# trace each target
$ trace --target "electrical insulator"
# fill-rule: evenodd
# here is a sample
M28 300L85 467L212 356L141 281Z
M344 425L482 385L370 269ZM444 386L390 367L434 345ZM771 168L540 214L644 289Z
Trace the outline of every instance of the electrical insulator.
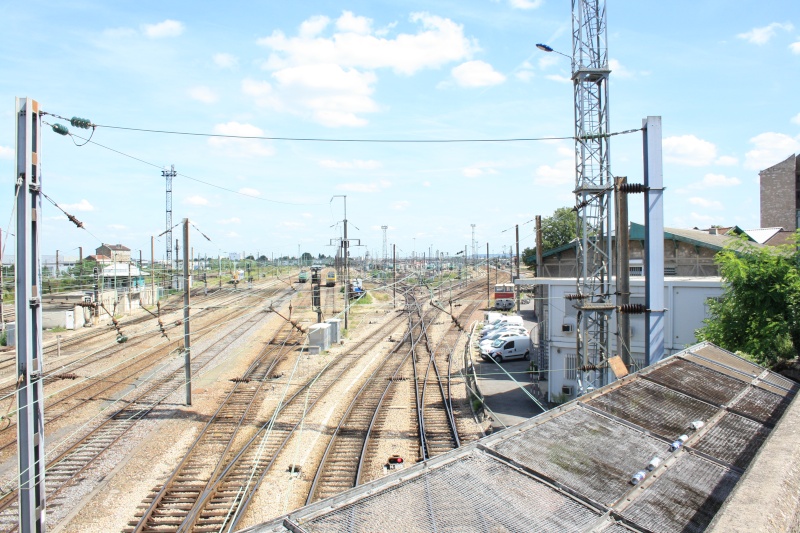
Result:
M648 310L644 304L626 304L620 306L619 309L621 313L630 314L641 314L646 312Z
M619 191L623 193L627 194L644 193L649 189L643 184L635 183L626 183L619 186Z
M574 300L581 300L587 298L587 296L580 293L576 293L578 294L565 294L564 298L571 301Z
M65 136L69 134L68 128L61 124L53 124L52 126L52 130L56 133Z
M93 125L90 120L78 117L71 117L70 124L75 127L86 129L93 127Z

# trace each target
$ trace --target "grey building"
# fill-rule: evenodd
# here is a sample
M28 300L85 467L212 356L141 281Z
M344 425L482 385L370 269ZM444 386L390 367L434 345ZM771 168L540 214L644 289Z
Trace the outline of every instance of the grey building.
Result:
M785 160L771 167L759 172L760 184L760 224L762 228L779 227L786 231L793 232L798 228L798 217L800 213L800 156L792 155Z

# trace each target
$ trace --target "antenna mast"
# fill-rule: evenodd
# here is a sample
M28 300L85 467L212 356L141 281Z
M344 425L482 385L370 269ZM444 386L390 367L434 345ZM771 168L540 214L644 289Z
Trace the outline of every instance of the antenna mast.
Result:
M577 361L580 379L579 395L605 384L605 370L598 369L608 359L610 352L609 321L614 304L610 289L611 241L610 237L611 225L609 203L614 185L609 169L609 134L608 82L609 74L606 35L606 19L605 0L573 0L573 36L572 77L574 86L575 118L576 203L578 215L577 284L576 304L579 329L576 339Z

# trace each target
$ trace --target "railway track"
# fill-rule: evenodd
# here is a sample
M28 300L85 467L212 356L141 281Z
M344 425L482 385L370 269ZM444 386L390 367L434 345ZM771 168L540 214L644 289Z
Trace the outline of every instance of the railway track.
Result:
M154 370L133 391L130 397L119 399L125 406L117 410L66 450L47 463L46 469L48 509L52 510L60 505L59 494L78 476L88 468L114 444L120 440L137 422L146 416L164 401L183 387L185 380L182 358L173 358ZM194 354L192 362L192 375L197 376L209 365L230 345L260 323L266 315L262 309L251 313L248 319L225 336L214 342L205 349ZM0 531L16 531L17 505L16 490L0 497Z
M174 470L166 484L153 489L149 505L143 505L128 531L158 532L175 527L186 515L185 511L198 500L209 483L218 476L223 463L208 458L227 458L235 439L244 425L251 421L253 404L262 399L263 387L278 363L286 354L289 349L294 349L302 337L295 329L286 324L270 341L262 352L246 371L241 379L234 383L233 387L190 448L179 465Z
M45 392L50 384L63 379L75 380L75 384L54 393L45 395L45 430L56 422L71 415L73 409L83 404L97 400L102 401L120 396L124 390L137 383L141 375L146 375L149 369L182 344L182 333L173 336L172 340L159 339L161 332L156 330L132 338L128 343L120 344L114 343L111 347L100 350L83 358L78 363L70 363L48 372L44 378ZM0 458L5 458L15 451L16 441L16 417L10 416L7 424L0 431ZM114 365L95 372L90 367L119 354L124 350L131 354L133 349L139 350L122 365ZM215 334L215 329L201 329L192 335L194 344L209 334ZM243 307L226 316L227 321L235 320L248 311ZM195 321L217 309L209 307L193 315L192 320ZM15 392L15 388L7 387L3 392L2 398L10 398ZM217 304L229 304L241 299L241 295L233 299L229 297ZM168 329L181 327L173 323ZM155 340L155 344L143 345ZM83 375L78 375L83 370Z
M390 319L372 337L370 341L355 346L331 361L320 371L305 382L286 386L285 399L259 429L222 468L217 477L205 486L202 494L189 509L181 509L184 519L175 516L171 526L166 526L158 531L218 531L235 529L265 475L271 468L305 418L326 395L330 389L368 353L384 340L385 334L400 325L404 317L399 315ZM145 524L140 520L128 531L146 531Z
M428 325L439 317L439 310L432 307L421 313L408 313L409 324L405 336L392 351L396 356L385 360L372 374L353 399L334 431L313 480L306 502L308 504L334 495L368 481L366 472L370 465L377 462L380 445L379 429L385 425L386 407L391 405L399 384L407 383L406 378L415 348L424 343ZM480 304L476 302L462 311L459 318L465 320ZM437 353L449 352L456 343L450 339L451 343L439 343L440 349ZM420 309L409 292L405 302L409 309ZM448 403L452 413L449 386L446 391ZM429 420L433 415L426 412L423 420ZM442 409L441 405L428 407Z

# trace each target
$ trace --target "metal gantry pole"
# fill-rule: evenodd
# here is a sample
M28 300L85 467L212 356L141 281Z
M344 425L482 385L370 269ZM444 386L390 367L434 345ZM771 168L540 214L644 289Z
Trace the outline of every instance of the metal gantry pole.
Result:
M630 269L628 207L627 193L622 192L622 188L627 182L627 177L618 177L615 181L616 214L615 221L616 231L617 269L617 298L618 310L630 303ZM629 372L631 371L630 341L631 335L629 314L617 311L617 320L619 333L617 351Z
M184 300L184 308L183 312L184 320L184 345L185 367L186 391L186 405L191 405L191 358L190 335L190 315L189 310L190 300L191 278L189 270L189 221L186 217L183 221L183 238L184 242L183 253Z
M664 240L663 217L663 177L662 154L662 129L660 116L650 116L643 120L644 164L644 183L646 188L645 237L646 299L645 303L647 310L647 340L645 366L659 361L664 355L665 302L664 297Z
M392 245L393 250L392 254L393 256L393 268L392 266L393 278L392 284L393 290L393 308L397 307L396 306L396 244Z
M28 98L16 98L17 127L16 136L17 169L15 190L16 196L16 301L17 407L19 526L22 533L44 532L45 498L44 406L42 377L41 286L40 253L41 189L40 154L41 140L41 121L38 102Z

